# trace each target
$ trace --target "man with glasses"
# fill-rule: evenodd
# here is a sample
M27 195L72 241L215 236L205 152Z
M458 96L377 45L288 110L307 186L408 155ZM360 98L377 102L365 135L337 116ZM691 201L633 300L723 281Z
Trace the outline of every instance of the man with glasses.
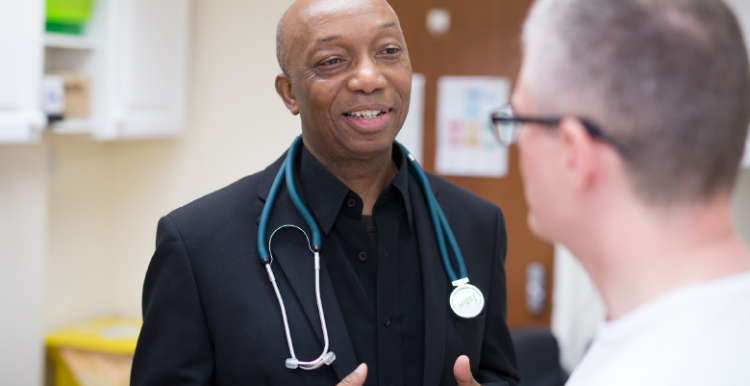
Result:
M750 122L750 67L738 22L721 0L540 0L534 5L523 31L524 61L511 105L492 115L499 140L508 145L518 141L530 228L542 238L568 246L590 274L606 305L608 317L581 363L574 371L567 385L749 385L750 377L750 252L733 231L729 204Z

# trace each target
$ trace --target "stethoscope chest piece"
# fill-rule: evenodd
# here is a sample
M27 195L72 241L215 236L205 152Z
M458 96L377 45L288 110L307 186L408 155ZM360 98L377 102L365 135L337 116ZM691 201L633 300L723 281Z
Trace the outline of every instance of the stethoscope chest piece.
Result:
M468 283L464 283L457 286L452 292L449 301L451 307L455 314L464 319L470 319L479 315L483 310L485 302L482 292L476 287Z

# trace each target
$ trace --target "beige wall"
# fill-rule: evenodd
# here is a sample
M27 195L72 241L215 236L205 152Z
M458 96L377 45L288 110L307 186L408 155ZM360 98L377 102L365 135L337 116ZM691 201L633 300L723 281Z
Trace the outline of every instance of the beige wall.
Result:
M45 327L52 328L83 318L109 314L139 318L142 283L153 249L158 218L174 209L249 174L259 171L282 154L299 130L298 120L285 109L275 92L274 77L279 72L275 57L275 25L292 0L194 0L189 128L185 135L173 140L96 143L74 138L47 138L56 165L50 181L50 252L45 301Z
M108 194L109 178L109 166L108 145L64 137L52 137L45 140L49 159L49 246L45 292L45 327L49 329L86 317L106 314L111 311L109 295L111 291L108 284L112 277L111 264L109 198Z

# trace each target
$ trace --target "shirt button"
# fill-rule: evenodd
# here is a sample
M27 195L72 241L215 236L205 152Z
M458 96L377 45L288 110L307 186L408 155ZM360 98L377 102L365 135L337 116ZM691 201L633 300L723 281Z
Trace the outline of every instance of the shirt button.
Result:
M390 319L387 317L385 317L383 321L383 323L385 327L389 327L391 323Z
M367 253L365 252L360 252L358 255L359 260L363 262L365 262L368 258Z
M347 205L348 207L353 208L356 206L356 200L352 198L350 198L349 200L348 198Z

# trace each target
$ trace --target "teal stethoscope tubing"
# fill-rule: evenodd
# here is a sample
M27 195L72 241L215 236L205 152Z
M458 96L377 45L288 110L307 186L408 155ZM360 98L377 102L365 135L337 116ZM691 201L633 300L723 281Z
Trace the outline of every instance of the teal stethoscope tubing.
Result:
M265 203L260 219L257 240L257 246L260 259L264 261L269 258L269 253L265 243L265 237L270 214L282 182L285 180L287 186L287 190L294 205L312 232L312 248L314 252L319 252L321 248L321 237L319 228L312 216L300 199L295 186L293 170L293 161L297 151L302 143L301 137L297 137L289 148L287 156L274 180Z
M438 246L439 252L444 268L449 279L453 283L460 279L467 279L467 274L463 258L454 235L441 208L436 199L430 185L426 175L415 158L403 145L396 141L395 143L399 146L406 155L409 162L409 169L416 178L425 196L430 214ZM452 268L445 241L446 237L456 261L459 272L458 278Z
M395 142L407 156L409 163L409 169L417 180L424 194L430 214L431 220L437 241L439 252L446 274L451 282L467 278L467 273L463 257L458 246L457 242L444 214L433 193L426 175L416 160L402 144ZM302 137L297 137L289 148L287 156L274 180L265 203L260 219L257 240L258 255L261 260L270 262L268 250L266 246L265 237L270 214L282 182L286 183L288 192L294 205L312 232L312 247L313 251L319 252L321 248L321 236L319 228L314 219L297 194L294 178L293 167L293 161L302 142ZM458 276L454 271L451 263L446 244L446 238L455 259L458 270Z

